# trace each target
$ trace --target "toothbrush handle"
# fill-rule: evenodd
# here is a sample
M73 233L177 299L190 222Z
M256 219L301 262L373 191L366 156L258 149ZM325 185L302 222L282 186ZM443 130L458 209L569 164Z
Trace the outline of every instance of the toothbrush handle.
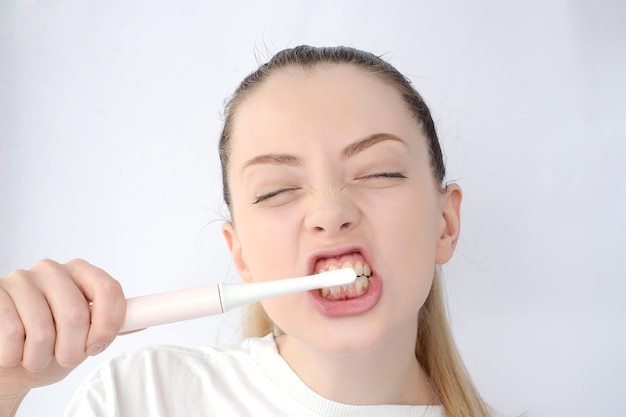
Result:
M308 276L280 280L241 284L233 284L225 283L178 290L127 299L127 309L125 322L121 328L120 333L143 329L156 325L165 324L219 314L236 307L270 298L293 293L347 284L352 282L357 278L354 270L350 268L344 268Z
M198 318L223 313L220 297L219 284L178 290L127 299L126 319L119 333L143 329L153 326Z

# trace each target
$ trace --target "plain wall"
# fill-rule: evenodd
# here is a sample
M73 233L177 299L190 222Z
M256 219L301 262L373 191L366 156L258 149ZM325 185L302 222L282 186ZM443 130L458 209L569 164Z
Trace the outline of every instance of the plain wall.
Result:
M528 411L530 416L564 416L617 415L623 412L623 392L626 385L626 337L624 333L626 277L626 81L626 5L620 1L445 1L239 2L197 1L3 1L0 7L0 276L46 257L64 261L80 256L105 269L121 281L128 296L222 281L238 281L219 228L228 214L221 200L220 168L216 150L223 102L258 61L283 48L300 44L354 46L382 55L413 80L434 113L449 166L449 179L458 181L465 191L462 236L456 255L444 271L452 323L463 357L479 389L491 404L508 415ZM60 384L31 392L18 415L59 415L82 378L107 357L148 344L227 345L239 340L239 311L227 315L161 327L119 338L102 356L90 359Z

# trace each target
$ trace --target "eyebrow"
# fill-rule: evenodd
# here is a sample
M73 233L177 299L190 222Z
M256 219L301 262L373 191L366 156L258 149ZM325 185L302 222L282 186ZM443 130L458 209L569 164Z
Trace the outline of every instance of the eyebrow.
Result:
M399 142L406 146L406 142L394 134L386 133L377 133L366 136L362 139L352 143L347 146L341 151L340 158L344 160L364 151L373 146L381 142L389 140ZM290 154L272 153L270 154L264 154L256 156L245 162L241 169L241 173L247 168L253 165L267 164L280 165L285 165L295 167L303 166L303 162L300 157Z
M351 157L359 153L364 151L372 146L381 142L390 140L399 142L406 146L407 146L406 142L397 136L393 134L387 133L376 133L366 137L347 146L342 150L341 155L341 159L346 159Z
M262 154L264 155L259 155L245 162L241 169L241 173L247 168L253 165L268 164L281 165L285 165L294 167L298 167L303 165L301 158L297 156L289 154Z

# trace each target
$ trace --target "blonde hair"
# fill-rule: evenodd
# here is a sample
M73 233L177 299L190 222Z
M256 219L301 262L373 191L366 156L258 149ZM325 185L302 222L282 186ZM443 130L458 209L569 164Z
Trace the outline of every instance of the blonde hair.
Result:
M229 208L231 203L227 172L230 160L232 121L238 104L277 69L293 66L311 68L321 63L354 65L378 76L397 88L428 141L432 171L442 193L446 190L444 185L445 168L437 134L429 109L410 81L390 64L373 54L347 47L331 47L319 48L308 46L301 46L279 52L267 63L262 65L243 80L226 106L224 126L220 140L219 150L222 168L224 200ZM452 337L444 301L440 269L436 267L433 284L419 315L415 354L428 376L447 417L490 417L490 413L466 371ZM244 321L244 333L246 337L264 336L270 333L279 334L283 333L271 320L260 303L248 307Z

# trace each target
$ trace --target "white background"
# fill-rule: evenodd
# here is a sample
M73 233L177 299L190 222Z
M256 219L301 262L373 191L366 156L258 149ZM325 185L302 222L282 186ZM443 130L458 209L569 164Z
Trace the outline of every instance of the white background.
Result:
M216 150L223 103L243 76L256 67L256 56L263 58L283 48L300 44L356 46L383 55L412 79L431 105L449 164L449 179L458 180L465 192L462 239L457 254L444 271L455 335L472 376L489 403L508 415L528 411L530 416L624 415L626 291L626 81L626 3L619 1L446 1L238 2L198 1L0 1L0 276L46 257L64 261L80 256L106 269L123 283L127 296L237 279L218 228L228 213L221 202L220 172ZM19 416L59 415L82 378L106 357L147 343L228 344L238 340L239 311L227 315L153 329L118 339L104 355L89 360L62 383L30 393Z

